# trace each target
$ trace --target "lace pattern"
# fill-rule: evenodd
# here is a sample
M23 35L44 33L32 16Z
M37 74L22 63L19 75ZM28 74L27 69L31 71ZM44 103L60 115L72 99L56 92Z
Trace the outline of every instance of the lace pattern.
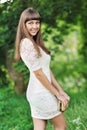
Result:
M25 65L26 63L29 68L30 66L30 69L34 71L41 68L40 63L40 58L38 58L37 53L32 43L29 39L26 38L22 40L20 48L20 52L22 60L25 62Z

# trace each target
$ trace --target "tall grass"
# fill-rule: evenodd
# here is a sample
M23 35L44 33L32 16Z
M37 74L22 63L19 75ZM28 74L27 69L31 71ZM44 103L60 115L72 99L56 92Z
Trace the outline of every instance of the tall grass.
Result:
M87 92L85 91L77 93L70 93L71 100L68 108L64 113L67 123L67 130L87 130ZM49 123L47 130L53 130L52 125Z
M25 96L25 94L19 96L15 94L15 92L9 87L1 89L0 90L0 130L33 130L33 126L32 119L30 113L30 108ZM67 130L87 130L87 92L85 91L81 91L83 92L73 93L69 92L69 94L71 98L71 100L68 108L64 113L67 123ZM47 126L47 130L53 130L53 127L49 120L48 122Z

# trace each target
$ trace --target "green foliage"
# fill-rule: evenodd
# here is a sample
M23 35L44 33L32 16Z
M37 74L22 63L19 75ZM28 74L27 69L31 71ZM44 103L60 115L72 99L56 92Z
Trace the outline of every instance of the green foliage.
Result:
M45 37L47 37L48 38L46 42L45 43L48 48L50 48L51 52L51 56L52 58L51 63L51 67L53 71L56 78L64 89L65 90L69 89L74 92L82 91L83 89L87 88L87 83L86 76L87 72L85 71L87 68L87 66L84 61L82 56L80 55L79 54L79 50L81 47L82 43L82 39L81 28L79 24L77 25L79 26L73 26L67 25L70 26L67 30L67 34L63 35L59 33L61 32L56 29L51 28L50 35L47 35L47 33L45 33ZM52 37L54 37L54 35L57 39L62 38L62 44L57 41L59 40L55 41ZM62 21L58 21L60 27L65 26L63 25L67 23L65 23ZM43 29L45 28L43 25Z
M82 22L82 29L83 27L85 31L84 24L86 27L86 23L85 23L87 15L85 12L86 12L86 7L87 1L80 0L79 2L76 0L71 0L67 1L63 0L59 0L54 2L54 0L47 1L45 0L27 0L28 1L22 0L23 1L17 0L19 1L14 1L10 3L10 2L3 4L0 7L0 12L1 16L0 23L2 26L2 30L1 36L3 40L3 36L5 33L5 38L3 42L4 44L7 40L9 47L13 46L13 42L14 44L16 30L18 23L19 18L22 11L23 10L28 7L32 6L37 9L40 13L42 17L42 21L46 23L52 27L53 27L57 28L58 24L58 22L55 22L62 19L63 20L67 23L67 22L71 24L77 24L78 22L78 21ZM64 31L66 30L63 27ZM11 36L11 39L8 37ZM63 24L66 25L68 24ZM61 31L62 33L62 30ZM9 33L6 33L7 32Z
M13 65L19 73L20 71L24 77L24 83L27 84L29 79L29 70L28 69L23 62L24 61L19 61L21 62L13 62Z
M43 33L44 40L46 43L47 47L51 50L52 54L52 62L51 66L53 69L55 74L58 79L61 78L65 83L66 79L65 77L72 79L76 78L76 84L78 84L77 81L80 81L80 79L84 79L84 81L87 77L86 69L87 57L87 52L86 50L87 42L86 38L87 34L87 25L86 21L87 17L87 10L86 5L87 7L87 1L85 0L79 0L81 1L73 0L68 0L70 1L62 0L55 1L53 0L26 0L28 1L22 0L16 0L18 1L9 2L3 3L5 4L0 4L0 53L0 63L1 67L4 64L6 66L7 53L9 50L14 48L15 39L17 27L20 15L23 10L28 7L33 7L39 11L42 17ZM28 71L26 67L21 63L14 63L14 65L24 76L26 84L28 81ZM3 79L6 79L5 74L3 74ZM54 67L55 63L56 65L54 69ZM76 40L78 41L76 43L75 39ZM57 70L59 71L57 73L56 69ZM68 36L70 37L66 37L66 35ZM69 44L69 42L71 43L73 44ZM68 47L67 45L68 42ZM56 57L55 55L56 52Z
M0 88L6 87L10 85L12 82L8 74L8 72L4 65L3 65L1 66L0 67Z

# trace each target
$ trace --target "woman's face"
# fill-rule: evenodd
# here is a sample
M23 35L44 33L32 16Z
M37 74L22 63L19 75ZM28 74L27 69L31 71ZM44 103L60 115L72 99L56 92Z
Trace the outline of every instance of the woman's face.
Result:
M26 27L28 31L31 36L35 36L38 32L40 29L40 21L38 20L30 20L26 22Z

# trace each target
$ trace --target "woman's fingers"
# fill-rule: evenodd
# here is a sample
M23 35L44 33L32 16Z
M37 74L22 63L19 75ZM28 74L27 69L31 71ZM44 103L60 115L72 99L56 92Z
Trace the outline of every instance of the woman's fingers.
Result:
M63 112L64 110L65 112L65 110L68 106L68 101L65 99L61 97L61 100L58 100L59 110Z
M70 97L64 92L62 94L66 99L66 100L70 101Z
M65 108L69 107L68 106L69 100L65 97L67 96L61 95L59 97L60 102L61 100Z
M64 107L67 108L68 106L68 104L70 100L70 97L67 95L68 94L63 91L60 91L59 94L58 100L62 101Z

